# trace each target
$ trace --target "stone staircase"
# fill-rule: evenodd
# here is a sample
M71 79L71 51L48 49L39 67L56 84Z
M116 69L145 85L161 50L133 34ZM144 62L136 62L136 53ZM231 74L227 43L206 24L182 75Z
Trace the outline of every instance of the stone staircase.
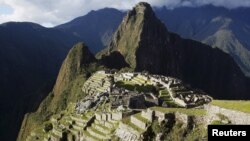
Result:
M57 121L52 117L50 121L51 121L53 125L53 129L47 134L43 136L42 140L45 141L59 141L61 140L63 136L63 132L66 131L70 134L76 137L74 139L79 138L80 134L84 131L84 129L86 126L86 124L88 121L92 116L91 114L82 115L74 114L70 114L72 115L64 116L61 120L60 118L60 122ZM29 141L34 141L34 138L30 139L32 140L26 140Z
M152 118L151 119L150 116L152 117L152 114L153 113L146 114L148 113L144 111L144 113L141 112L137 114L131 116L123 119L119 124L119 126L117 130L116 131L116 136L117 136L121 139L119 140L125 141L129 140L130 141L136 141L141 140L140 136L145 132L152 121Z
M90 124L92 125L88 127L87 128L83 133L83 138L86 138L86 141L102 141L106 141L110 140L112 135L116 128L118 123L118 121L110 119L104 120L99 119L95 119L94 123Z
M110 88L111 84L108 79L107 74L97 72L93 75L85 82L83 87L82 88L83 92L90 94L88 95L93 95L93 94L105 92Z

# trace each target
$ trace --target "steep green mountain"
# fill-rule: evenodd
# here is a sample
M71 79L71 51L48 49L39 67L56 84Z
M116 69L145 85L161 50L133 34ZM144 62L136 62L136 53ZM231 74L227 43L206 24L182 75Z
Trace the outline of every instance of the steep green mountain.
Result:
M0 91L0 98L2 101L0 104L0 140L15 140L23 117L25 113L33 111L37 108L39 104L51 89L56 78L56 75L59 69L61 63L64 57L71 46L80 39L69 34L55 29L49 29L33 23L19 23L11 22L0 25Z
M86 46L82 43L78 43L70 50L62 65L60 70L54 87L52 91L43 101L38 108L37 112L29 114L26 114L19 134L18 140L22 141L32 129L39 126L52 115L65 109L67 105L71 102L75 102L86 95L81 91L81 87L87 78L94 72L99 69L104 69L98 63L95 58Z
M192 40L184 39L177 35L169 32L165 27L165 26L155 15L150 5L143 3L139 3L133 10L128 12L128 13L115 33L108 48L102 51L98 56L107 56L111 53L116 51L121 53L124 57L126 62L137 71L141 71L145 70L151 73L168 75L176 77L181 79L195 87L202 89L216 98L231 99L243 99L250 98L248 93L249 79L246 78L232 58L227 54L216 48L214 49L206 45Z

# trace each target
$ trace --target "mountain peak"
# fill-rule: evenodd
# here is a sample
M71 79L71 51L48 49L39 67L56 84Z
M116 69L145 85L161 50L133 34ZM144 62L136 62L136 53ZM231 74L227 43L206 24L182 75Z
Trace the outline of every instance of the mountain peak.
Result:
M138 4L130 11L128 13L124 18L122 22L117 30L114 35L109 46L109 49L105 52L103 53L107 55L115 51L116 51L120 52L122 56L124 56L126 62L133 68L135 68L137 60L136 59L136 52L137 52L139 48L144 48L146 50L152 50L153 52L158 50L167 44L168 32L165 26L155 15L150 5L144 2L142 2Z
M125 16L124 21L127 21L136 17L142 17L142 19L148 20L153 20L150 18L156 18L156 17L153 10L150 5L151 4L149 4L145 2L142 2L138 3L135 7L134 6L132 10L128 12L126 18ZM143 21L145 20L141 20Z
M145 2L141 2L137 4L134 8L138 13L152 12L153 12L152 8L151 8L150 4L149 4Z
M83 43L82 42L75 45L74 46L69 52L67 56L62 65L57 78L55 86L53 91L55 95L57 95L61 94L65 87L65 86L79 74L83 71L84 66L91 63L91 62L95 62L95 58L93 54L89 51L88 47Z

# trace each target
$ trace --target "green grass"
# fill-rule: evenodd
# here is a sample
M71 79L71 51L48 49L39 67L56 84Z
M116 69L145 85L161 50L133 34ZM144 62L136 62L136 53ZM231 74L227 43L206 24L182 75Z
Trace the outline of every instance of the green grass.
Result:
M159 97L165 96L169 96L169 94L168 90L164 89L165 90L160 90L159 93Z
M155 86L146 84L145 85L141 85L141 86L137 84L134 84L134 83L130 81L128 81L124 82L126 81L122 81L115 83L117 84L117 88L118 87L124 88L131 91L137 90L135 91L142 92L152 92L156 91L156 90Z
M160 97L162 100L167 101L173 101L170 96L164 96Z
M213 121L212 121L211 125L224 125L226 124L219 120L215 120Z
M133 115L134 117L141 121L145 123L149 123L151 122L147 119L141 116L141 113L140 113Z
M123 119L122 118L122 123L123 123L134 129L134 130L139 132L140 133L144 132L144 130L140 128L132 123L131 124L130 117L128 117Z
M250 101L233 100L214 100L210 103L213 105L218 106L223 108L235 110L247 113L250 113Z
M169 108L157 107L153 107L150 109L157 111L159 111L165 113L171 113L178 112L189 115L202 116L206 114L206 110L202 109L195 109L179 108Z
M185 141L192 141L207 140L207 130L202 126L204 125L201 125L197 126L190 132L186 135Z
M100 135L105 136L106 136L104 133L92 127L89 127L92 131Z
M168 106L173 107L183 107L179 105L173 101L167 89L162 89L164 90L160 90L159 93L159 98L164 101L164 104L165 102Z
M222 120L229 120L228 117L220 113L218 113L217 116Z
M101 124L92 124L95 126L99 126L104 129L106 130L110 130L111 129Z
M96 140L102 140L92 135L86 131L83 131L83 134Z

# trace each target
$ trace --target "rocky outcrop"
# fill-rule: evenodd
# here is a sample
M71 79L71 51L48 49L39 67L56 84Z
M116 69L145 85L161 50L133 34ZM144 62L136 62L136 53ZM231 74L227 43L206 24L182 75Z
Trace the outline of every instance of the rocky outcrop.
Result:
M104 56L108 56L114 52L118 51L124 56L125 60L134 70L139 71L147 70L151 73L177 77L192 85L194 87L204 90L212 96L216 98L233 99L237 99L250 98L250 95L248 95L250 80L246 78L232 58L227 54L218 49L214 49L204 44L191 40L183 39L177 35L169 32L162 22L157 18L149 4L145 3L139 3L126 15L113 37L109 47L100 53Z

